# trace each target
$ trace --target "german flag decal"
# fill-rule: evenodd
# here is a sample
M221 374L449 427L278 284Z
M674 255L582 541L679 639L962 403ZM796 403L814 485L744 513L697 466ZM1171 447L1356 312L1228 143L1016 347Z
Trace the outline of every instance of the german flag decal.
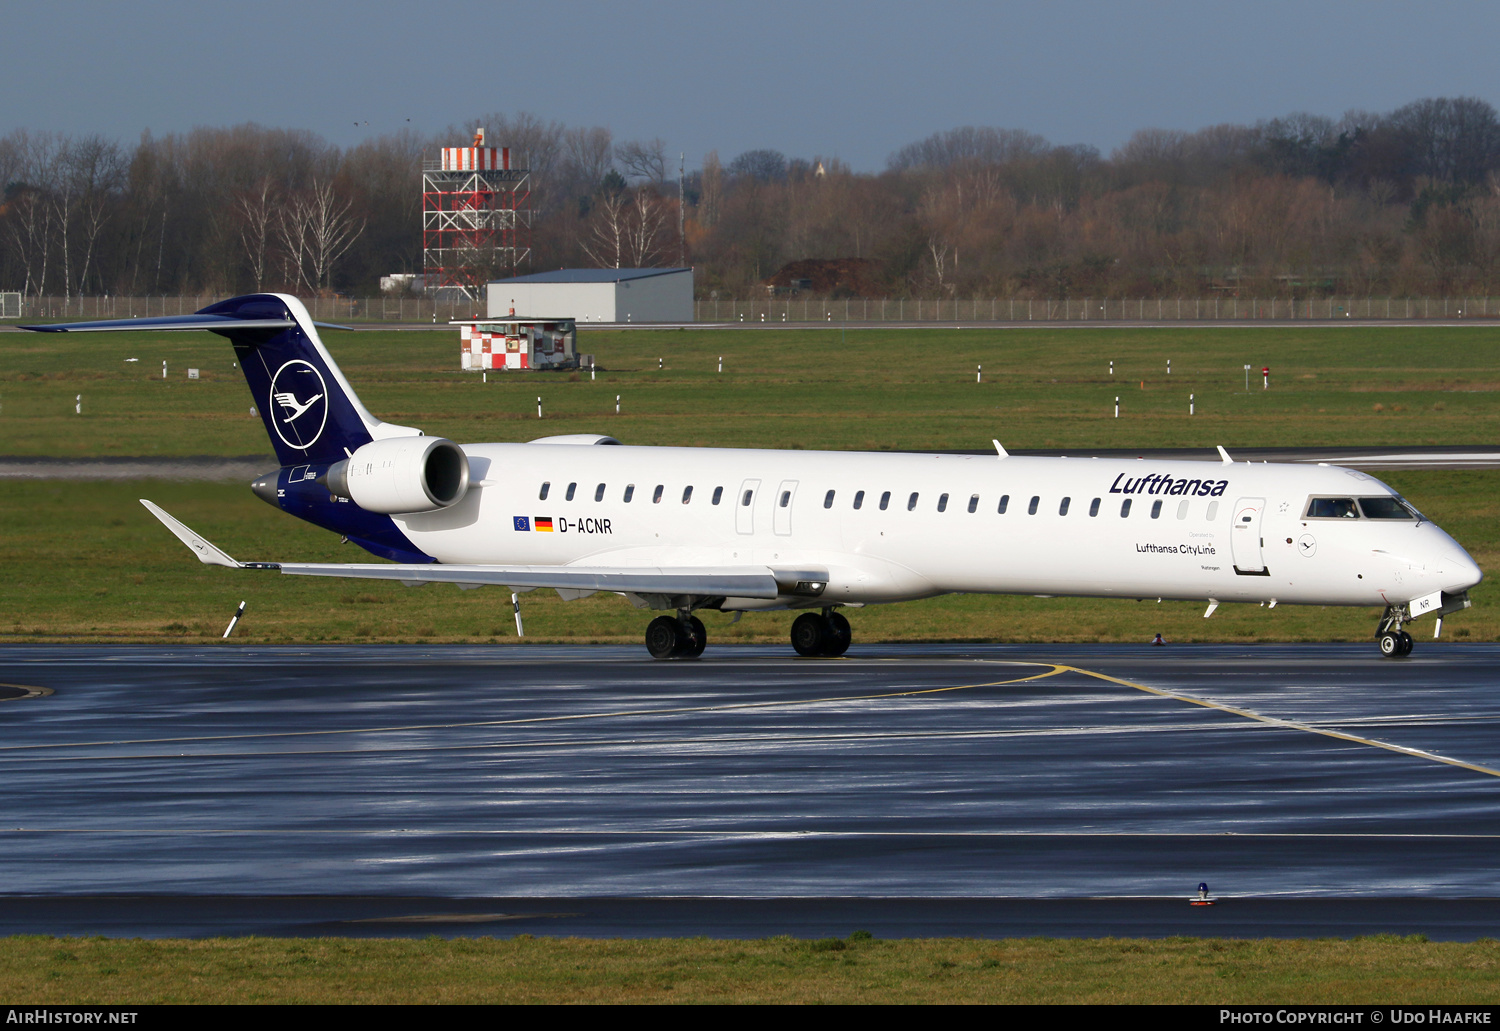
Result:
M538 532L553 532L553 520L549 517L534 517L535 529Z

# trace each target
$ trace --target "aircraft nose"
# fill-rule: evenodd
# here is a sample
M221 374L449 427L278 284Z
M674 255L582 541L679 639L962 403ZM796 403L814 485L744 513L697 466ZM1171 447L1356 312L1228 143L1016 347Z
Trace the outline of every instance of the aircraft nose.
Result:
M1483 580L1483 571L1466 551L1455 545L1452 554L1445 555L1439 565L1444 581L1443 590L1454 595L1477 585Z

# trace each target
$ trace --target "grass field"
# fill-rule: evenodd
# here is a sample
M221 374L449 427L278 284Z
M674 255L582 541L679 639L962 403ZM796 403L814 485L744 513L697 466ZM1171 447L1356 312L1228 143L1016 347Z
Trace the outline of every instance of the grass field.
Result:
M460 440L518 440L549 433L604 431L631 443L850 448L983 448L994 435L1010 447L1089 447L1455 444L1491 445L1500 439L1500 334L1490 328L1323 328L1282 326L1238 329L992 330L583 331L579 344L606 368L593 383L586 374L459 374L456 331L327 333L327 342L368 406L383 417ZM501 591L317 581L202 567L135 502L149 496L240 559L362 560L332 535L272 511L241 485L167 482L0 481L0 639L216 640L239 599L250 604L236 639L251 641L516 641L507 598ZM0 452L29 456L266 455L267 469L275 464L228 345L206 334L38 335L0 334ZM1172 641L1369 640L1377 613L1361 610L1225 605L1207 622L1198 604L958 596L853 613L857 640L1142 641L1159 631ZM1490 575L1500 569L1500 473L1410 472L1386 477L1463 543ZM636 643L643 615L613 596L568 603L540 590L524 596L528 639ZM785 641L790 616L753 615L735 625L711 612L705 616L713 642ZM1500 640L1488 582L1473 592L1476 609L1448 620L1445 638ZM1245 363L1273 368L1273 389L1244 391ZM534 417L538 393L547 418ZM1190 392L1199 414L1186 415Z
M9 938L0 951L0 995L15 1005L114 1003L830 1003L1361 1004L1495 1004L1500 948L1493 939L1459 945L1380 935L1350 940L931 940L883 941L856 934L847 939L678 940L484 939L437 940L255 939L184 941Z
M459 373L456 331L327 333L324 338L369 408L381 416L460 441L525 439L555 432L609 432L628 443L857 449L986 448L994 436L1010 447L1258 446L1493 443L1500 439L1500 412L1492 402L1500 383L1500 331L1487 327L1346 329L1279 327L1234 329L852 330L841 345L839 331L581 331L579 345L606 368L592 383L587 374L493 374L486 386L476 374ZM208 334L43 335L0 334L0 451L12 455L270 455L269 447L227 343ZM1273 368L1273 389L1245 391L1243 364ZM202 370L202 380L185 379L189 366ZM1112 418L1114 397L1121 397L1121 418ZM974 383L978 364L985 366L985 383ZM546 419L534 415L540 393ZM1199 414L1187 416L1190 393ZM81 393L84 415L73 413Z

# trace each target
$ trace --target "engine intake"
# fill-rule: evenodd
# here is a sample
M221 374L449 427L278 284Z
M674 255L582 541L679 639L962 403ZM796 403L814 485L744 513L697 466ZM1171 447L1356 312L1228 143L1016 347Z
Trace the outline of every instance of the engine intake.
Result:
M469 482L469 467L466 455L458 445L448 439L424 437L400 437L376 440L357 449L349 458L336 463L329 468L325 481L331 493L351 500L362 509L383 514L398 514L434 511L454 505L466 495Z

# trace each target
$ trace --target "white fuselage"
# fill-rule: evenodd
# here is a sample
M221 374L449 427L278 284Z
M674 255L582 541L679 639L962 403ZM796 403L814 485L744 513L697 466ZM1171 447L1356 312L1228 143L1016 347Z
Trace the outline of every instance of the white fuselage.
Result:
M1478 566L1451 537L1427 520L1305 519L1309 498L1391 496L1390 488L1361 472L1335 467L1051 458L537 444L467 444L471 487L461 503L440 511L395 518L413 543L440 562L520 565L773 567L827 569L829 587L817 601L727 599L724 609L889 602L953 592L1008 593L1348 605L1398 605L1440 590L1457 593L1480 581Z

